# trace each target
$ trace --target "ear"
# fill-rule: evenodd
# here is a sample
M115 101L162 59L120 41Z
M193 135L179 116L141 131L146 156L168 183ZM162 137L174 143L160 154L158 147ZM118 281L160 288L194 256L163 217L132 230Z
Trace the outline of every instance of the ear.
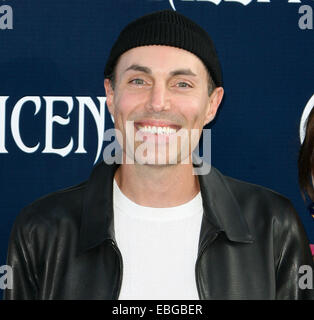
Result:
M113 103L114 97L114 91L111 85L111 81L109 79L105 79L104 82L104 86L106 93L106 103L108 107L108 109L111 115L114 116L114 107Z
M221 87L217 87L212 93L209 98L209 100L207 110L205 116L204 122L204 126L206 125L214 119L217 112L219 106L220 106L224 93L224 89Z

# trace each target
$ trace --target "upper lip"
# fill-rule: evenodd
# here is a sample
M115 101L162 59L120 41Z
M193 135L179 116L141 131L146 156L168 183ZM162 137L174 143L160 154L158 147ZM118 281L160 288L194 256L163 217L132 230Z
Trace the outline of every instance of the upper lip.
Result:
M152 120L149 119L145 120L135 121L135 125L143 126L147 126L164 127L169 127L177 130L181 128L181 126L174 123L170 121L164 120Z

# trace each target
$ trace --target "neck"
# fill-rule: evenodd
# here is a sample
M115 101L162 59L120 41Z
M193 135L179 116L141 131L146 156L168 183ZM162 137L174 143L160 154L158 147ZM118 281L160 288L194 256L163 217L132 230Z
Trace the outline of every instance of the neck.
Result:
M192 164L181 164L160 166L156 165L123 164L116 170L115 179L122 192L131 200L140 205L150 207L171 207L183 204L191 200L196 196L200 189L197 176L192 173L193 168Z

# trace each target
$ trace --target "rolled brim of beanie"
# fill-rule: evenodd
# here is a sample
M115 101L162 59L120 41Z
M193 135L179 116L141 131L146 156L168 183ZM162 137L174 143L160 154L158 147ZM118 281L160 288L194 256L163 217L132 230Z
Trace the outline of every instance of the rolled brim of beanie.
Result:
M110 77L112 74L118 59L122 54L131 49L136 47L152 45L162 45L171 46L186 50L198 56L208 70L216 86L222 86L222 80L220 64L218 58L215 48L210 38L205 38L202 34L184 26L161 21L154 21L154 23L149 23L138 26L134 26L133 30L127 29L122 31L111 51L104 72L106 78Z

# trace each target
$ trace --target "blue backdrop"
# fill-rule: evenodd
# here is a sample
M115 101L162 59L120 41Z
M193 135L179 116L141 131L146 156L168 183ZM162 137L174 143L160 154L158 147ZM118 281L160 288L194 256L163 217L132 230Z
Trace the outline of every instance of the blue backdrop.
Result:
M102 107L97 97L104 97L103 78L103 69L112 44L125 24L144 14L161 9L175 9L196 21L207 30L215 42L223 70L225 97L217 118L212 127L212 164L225 174L273 189L291 199L303 222L310 241L314 244L314 225L299 192L297 180L297 158L300 144L299 135L300 119L305 106L314 93L313 77L314 73L314 31L311 27L311 11L314 7L314 0L291 1L285 0L260 1L254 0L231 1L155 0L60 0L30 1L4 0L0 3L0 234L0 265L5 264L9 235L16 216L24 206L47 193L76 184L87 178L94 164L98 146L98 136L96 123L90 109L86 108L84 127L79 128L80 114L78 97L89 97L98 109ZM57 122L53 124L52 147L56 149L66 147L72 138L73 144L64 156L54 153L44 153L49 141L46 119L49 106L46 97L68 97L73 103L73 109L69 111L65 102L56 102L53 111L54 115L68 120L63 125ZM19 101L24 97L33 97L38 103L37 114L33 102L26 102L18 113ZM18 131L25 146L38 148L33 152L27 152L18 140ZM107 109L105 119L106 129L113 126ZM86 153L76 152L82 141L83 136Z

